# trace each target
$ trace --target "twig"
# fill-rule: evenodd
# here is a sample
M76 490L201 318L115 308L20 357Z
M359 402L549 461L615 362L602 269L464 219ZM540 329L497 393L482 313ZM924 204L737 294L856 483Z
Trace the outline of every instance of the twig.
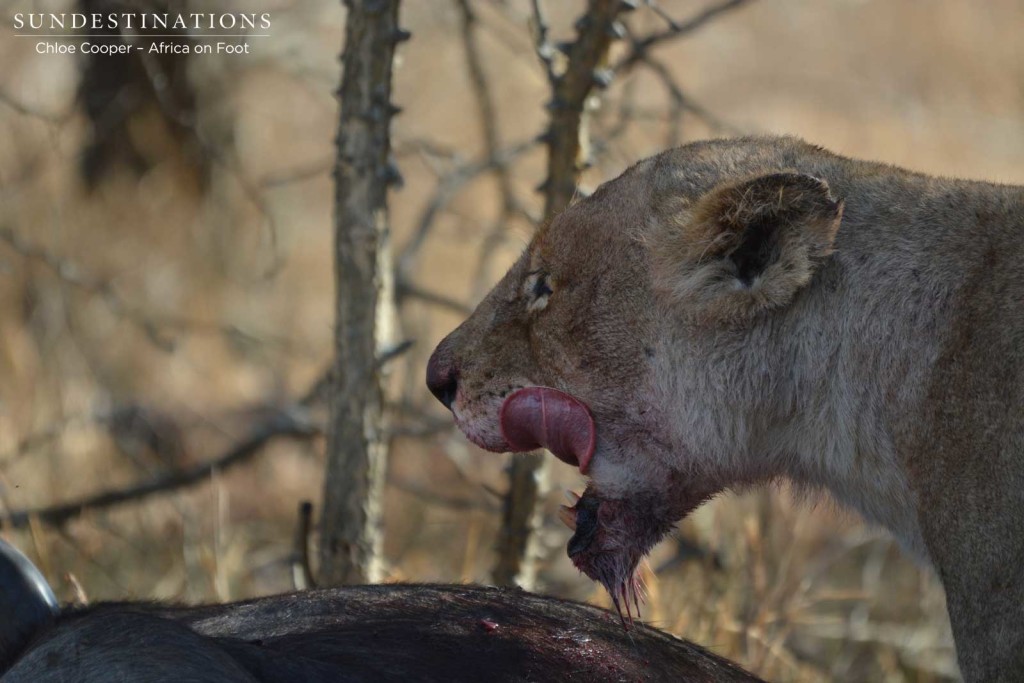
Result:
M29 434L19 440L15 447L0 457L0 468L8 467L22 458L51 444L61 438L68 429L78 425L87 425L95 421L95 414L83 415L79 414L62 418L48 425L42 429Z
M527 35L522 31L523 13L518 3L498 2L484 3L485 8L490 11L478 13L481 26L493 40L505 47L507 53L525 65L533 66L535 57L534 51L536 43L536 32L532 23L530 25L531 31ZM530 17L527 22L532 22L534 18Z
M85 607L89 605L90 601L88 595L77 576L71 572L66 572L64 575L65 582L71 587L73 595L72 604L76 607Z
M742 132L735 126L727 122L695 102L685 94L668 67L661 61L649 55L645 55L640 61L657 76L667 90L672 101L673 110L690 113L703 121L715 132L722 132L732 135Z
M332 368L327 367L292 406L274 413L271 417L257 425L244 440L238 442L211 461L186 471L173 473L127 489L106 491L86 497L75 502L33 509L13 511L0 515L0 528L22 528L28 524L30 519L57 526L88 510L107 508L143 498L152 494L172 491L199 483L211 474L240 464L258 453L270 441L278 437L288 437L299 440L306 440L321 434L321 428L310 421L308 410L325 399L332 380ZM376 367L382 367L407 352L415 343L411 340L406 340L379 354ZM67 426L68 421L23 440L15 451L15 457L21 454L21 449L34 447L38 441L49 439L51 434ZM4 459L0 464L7 464L14 459Z
M28 106L22 103L3 90L0 90L0 103L10 109L19 114L33 118L39 119L47 123L56 125L64 123L70 118L75 109L59 114L55 114L36 109Z
M487 158L493 159L498 156L500 146L496 107L489 83L484 68L483 59L477 37L477 18L470 5L469 0L454 0L461 14L461 37L474 96L483 130ZM495 165L492 170L502 186L509 184L507 168L503 165Z
M635 103L637 79L626 79L623 84L621 96L617 103L615 121L603 136L591 135L592 159L596 161L614 147L618 149L617 142L638 119L638 108ZM633 151L620 151L621 162L628 165L633 159ZM594 124L603 123L604 114L609 108L603 107L594 117Z
M310 162L290 169L276 171L265 176L258 181L257 185L265 190L321 177L327 178L333 167L333 159Z
M144 498L157 493L166 493L195 485L206 480L215 472L220 472L245 462L258 453L271 441L282 436L305 441L320 433L320 429L310 422L303 409L292 409L279 412L258 426L245 438L214 459L185 471L168 474L128 488L111 490L92 495L67 503L38 508L11 511L0 516L0 529L23 529L34 521L52 526L60 526L85 512L105 509Z
M378 370L388 365L394 360L402 356L415 346L415 340L411 339L405 339L385 349L377 354L375 363Z
M165 352L174 352L177 341L168 336L168 332L196 334L215 334L231 339L248 339L264 343L273 342L287 345L286 340L270 340L252 335L231 324L219 324L175 316L154 317L147 314L140 308L127 302L119 295L110 281L90 274L70 260L52 253L41 247L30 243L9 227L0 226L0 241L22 257L42 264L59 279L75 288L98 297L115 316L127 321L140 330L155 347Z
M468 0L455 0L462 19L461 36L474 97L476 102L483 131L486 155L491 159L497 158L500 152L500 138L495 99L484 68L483 59L478 41L477 18ZM500 244L510 220L521 211L519 202L516 198L507 164L495 164L492 170L502 201L500 213L493 225L487 230L481 247L473 289L475 293L483 289L491 258L496 247ZM538 21L538 30L543 32L542 40L546 41L547 28L541 17ZM535 16L540 13L538 0L534 0ZM553 77L548 63L549 77Z
M399 302L407 298L412 298L424 301L463 315L472 313L472 307L449 297L425 289L400 277L396 277L396 297Z
M414 482L393 476L388 479L388 484L397 490L415 497L430 504L454 510L484 510L490 512L499 512L500 506L496 503L487 499L475 499L463 498L439 493Z
M8 227L0 226L0 239L21 256L39 262L61 280L77 288L99 297L113 314L132 323L158 348L166 352L173 351L175 346L173 340L169 340L161 334L160 326L148 316L125 302L117 293L109 281L100 279L83 272L77 265L42 248L29 243Z
M674 28L678 26L678 24L672 16L660 6L657 0L646 0L645 4L656 15L667 23L670 27Z
M393 438L397 437L420 438L440 433L451 432L454 428L454 423L449 419L439 419L411 405L403 403L389 403L388 408L394 413L407 417L414 418L414 424L392 427L389 431L389 436ZM464 473L460 470L459 474L465 479Z
M294 589L302 591L315 588L316 584L311 567L309 539L311 531L313 506L310 501L302 501L299 506L297 527L294 542L294 550L291 565Z
M409 438L420 439L442 433L451 432L454 428L452 421L443 421L439 420L437 421L417 426L411 426L393 427L389 429L387 433L390 438Z
M669 28L632 41L631 51L620 59L613 67L613 71L620 72L633 67L652 47L692 34L714 19L721 15L749 4L752 0L724 0L706 8L689 19L680 23L673 22L669 18Z
M305 409L326 400L328 391L334 381L334 366L329 366L321 372L317 379L296 403ZM415 340L407 339L379 352L375 360L374 369L379 370L406 353L414 346Z
M405 277L411 272L417 256L439 216L450 203L470 181L500 165L508 165L541 142L535 137L510 146L495 155L461 164L439 180L435 193L420 215L415 232L398 259L398 273Z
M441 158L449 160L457 160L462 156L458 149L430 139L419 137L400 139L396 136L392 148L393 155L399 159L413 155Z

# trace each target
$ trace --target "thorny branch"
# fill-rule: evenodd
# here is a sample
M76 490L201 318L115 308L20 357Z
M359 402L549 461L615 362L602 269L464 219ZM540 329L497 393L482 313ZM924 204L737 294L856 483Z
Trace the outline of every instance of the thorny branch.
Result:
M583 165L581 138L585 103L595 87L605 88L610 83L611 73L605 67L608 50L613 40L622 30L616 19L627 5L619 0L590 0L587 11L577 20L578 38L564 49L568 63L565 72L555 78L552 89L552 97L547 106L550 112L550 126L544 137L548 150L547 178L542 186L545 197L544 219L549 220L568 205L575 193L577 176Z
M616 72L626 71L642 60L651 49L664 43L690 35L721 15L740 8L750 3L753 0L723 0L706 8L689 19L679 23L675 22L663 12L659 11L659 15L668 21L669 27L665 29L637 39L632 40L630 52L618 60L612 68ZM657 6L652 2L652 8Z

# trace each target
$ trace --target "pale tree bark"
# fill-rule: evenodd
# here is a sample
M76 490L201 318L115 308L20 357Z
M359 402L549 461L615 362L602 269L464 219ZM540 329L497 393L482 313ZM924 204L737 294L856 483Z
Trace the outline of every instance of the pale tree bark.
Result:
M552 92L549 104L550 124L544 139L548 150L547 177L542 187L545 198L545 221L567 207L575 192L577 180L586 155L583 139L586 104L595 87L606 86L612 72L606 70L609 46L621 31L615 19L621 12L632 8L632 3L621 0L590 0L586 11L576 22L578 33L575 41L566 47L566 68L561 74L554 71L554 48L547 41L547 25L539 0L533 1L538 53L547 69ZM508 471L509 486L504 502L503 520L498 542L496 563L492 578L497 585L517 585L529 590L535 587L538 548L537 528L541 518L540 507L548 486L547 460L533 453L514 457Z
M346 0L347 15L335 177L335 275L336 285L334 386L331 394L321 526L319 583L327 585L375 582L380 579L381 513L380 504L386 464L387 444L379 351L390 342L393 299L386 200L388 187L398 176L390 162L390 120L397 110L391 103L392 63L396 44L409 35L398 28L398 0Z

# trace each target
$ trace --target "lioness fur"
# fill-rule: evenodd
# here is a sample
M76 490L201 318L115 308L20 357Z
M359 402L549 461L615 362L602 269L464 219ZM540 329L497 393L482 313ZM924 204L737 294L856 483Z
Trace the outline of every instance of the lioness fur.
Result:
M503 399L520 386L545 385L571 394L590 406L598 435L588 492L608 504L592 549L573 558L579 567L616 590L620 577L676 520L720 490L785 477L801 486L826 489L870 521L888 528L910 554L935 568L944 585L962 671L967 681L1024 680L1024 277L1024 188L928 176L877 163L847 159L793 138L760 137L694 143L642 161L562 213L537 233L522 257L467 321L442 342L431 361L429 381L436 394L444 381L456 422L475 443L495 451L507 450L498 419Z

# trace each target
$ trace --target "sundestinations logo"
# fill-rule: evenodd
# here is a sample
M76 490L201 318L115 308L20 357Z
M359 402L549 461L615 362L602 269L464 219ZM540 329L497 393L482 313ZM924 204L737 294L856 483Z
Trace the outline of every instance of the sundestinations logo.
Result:
M35 49L38 54L129 54L134 52L189 54L251 54L249 38L268 38L272 23L270 13L162 13L114 12L110 13L15 13L12 18L12 26L18 38L37 39Z

